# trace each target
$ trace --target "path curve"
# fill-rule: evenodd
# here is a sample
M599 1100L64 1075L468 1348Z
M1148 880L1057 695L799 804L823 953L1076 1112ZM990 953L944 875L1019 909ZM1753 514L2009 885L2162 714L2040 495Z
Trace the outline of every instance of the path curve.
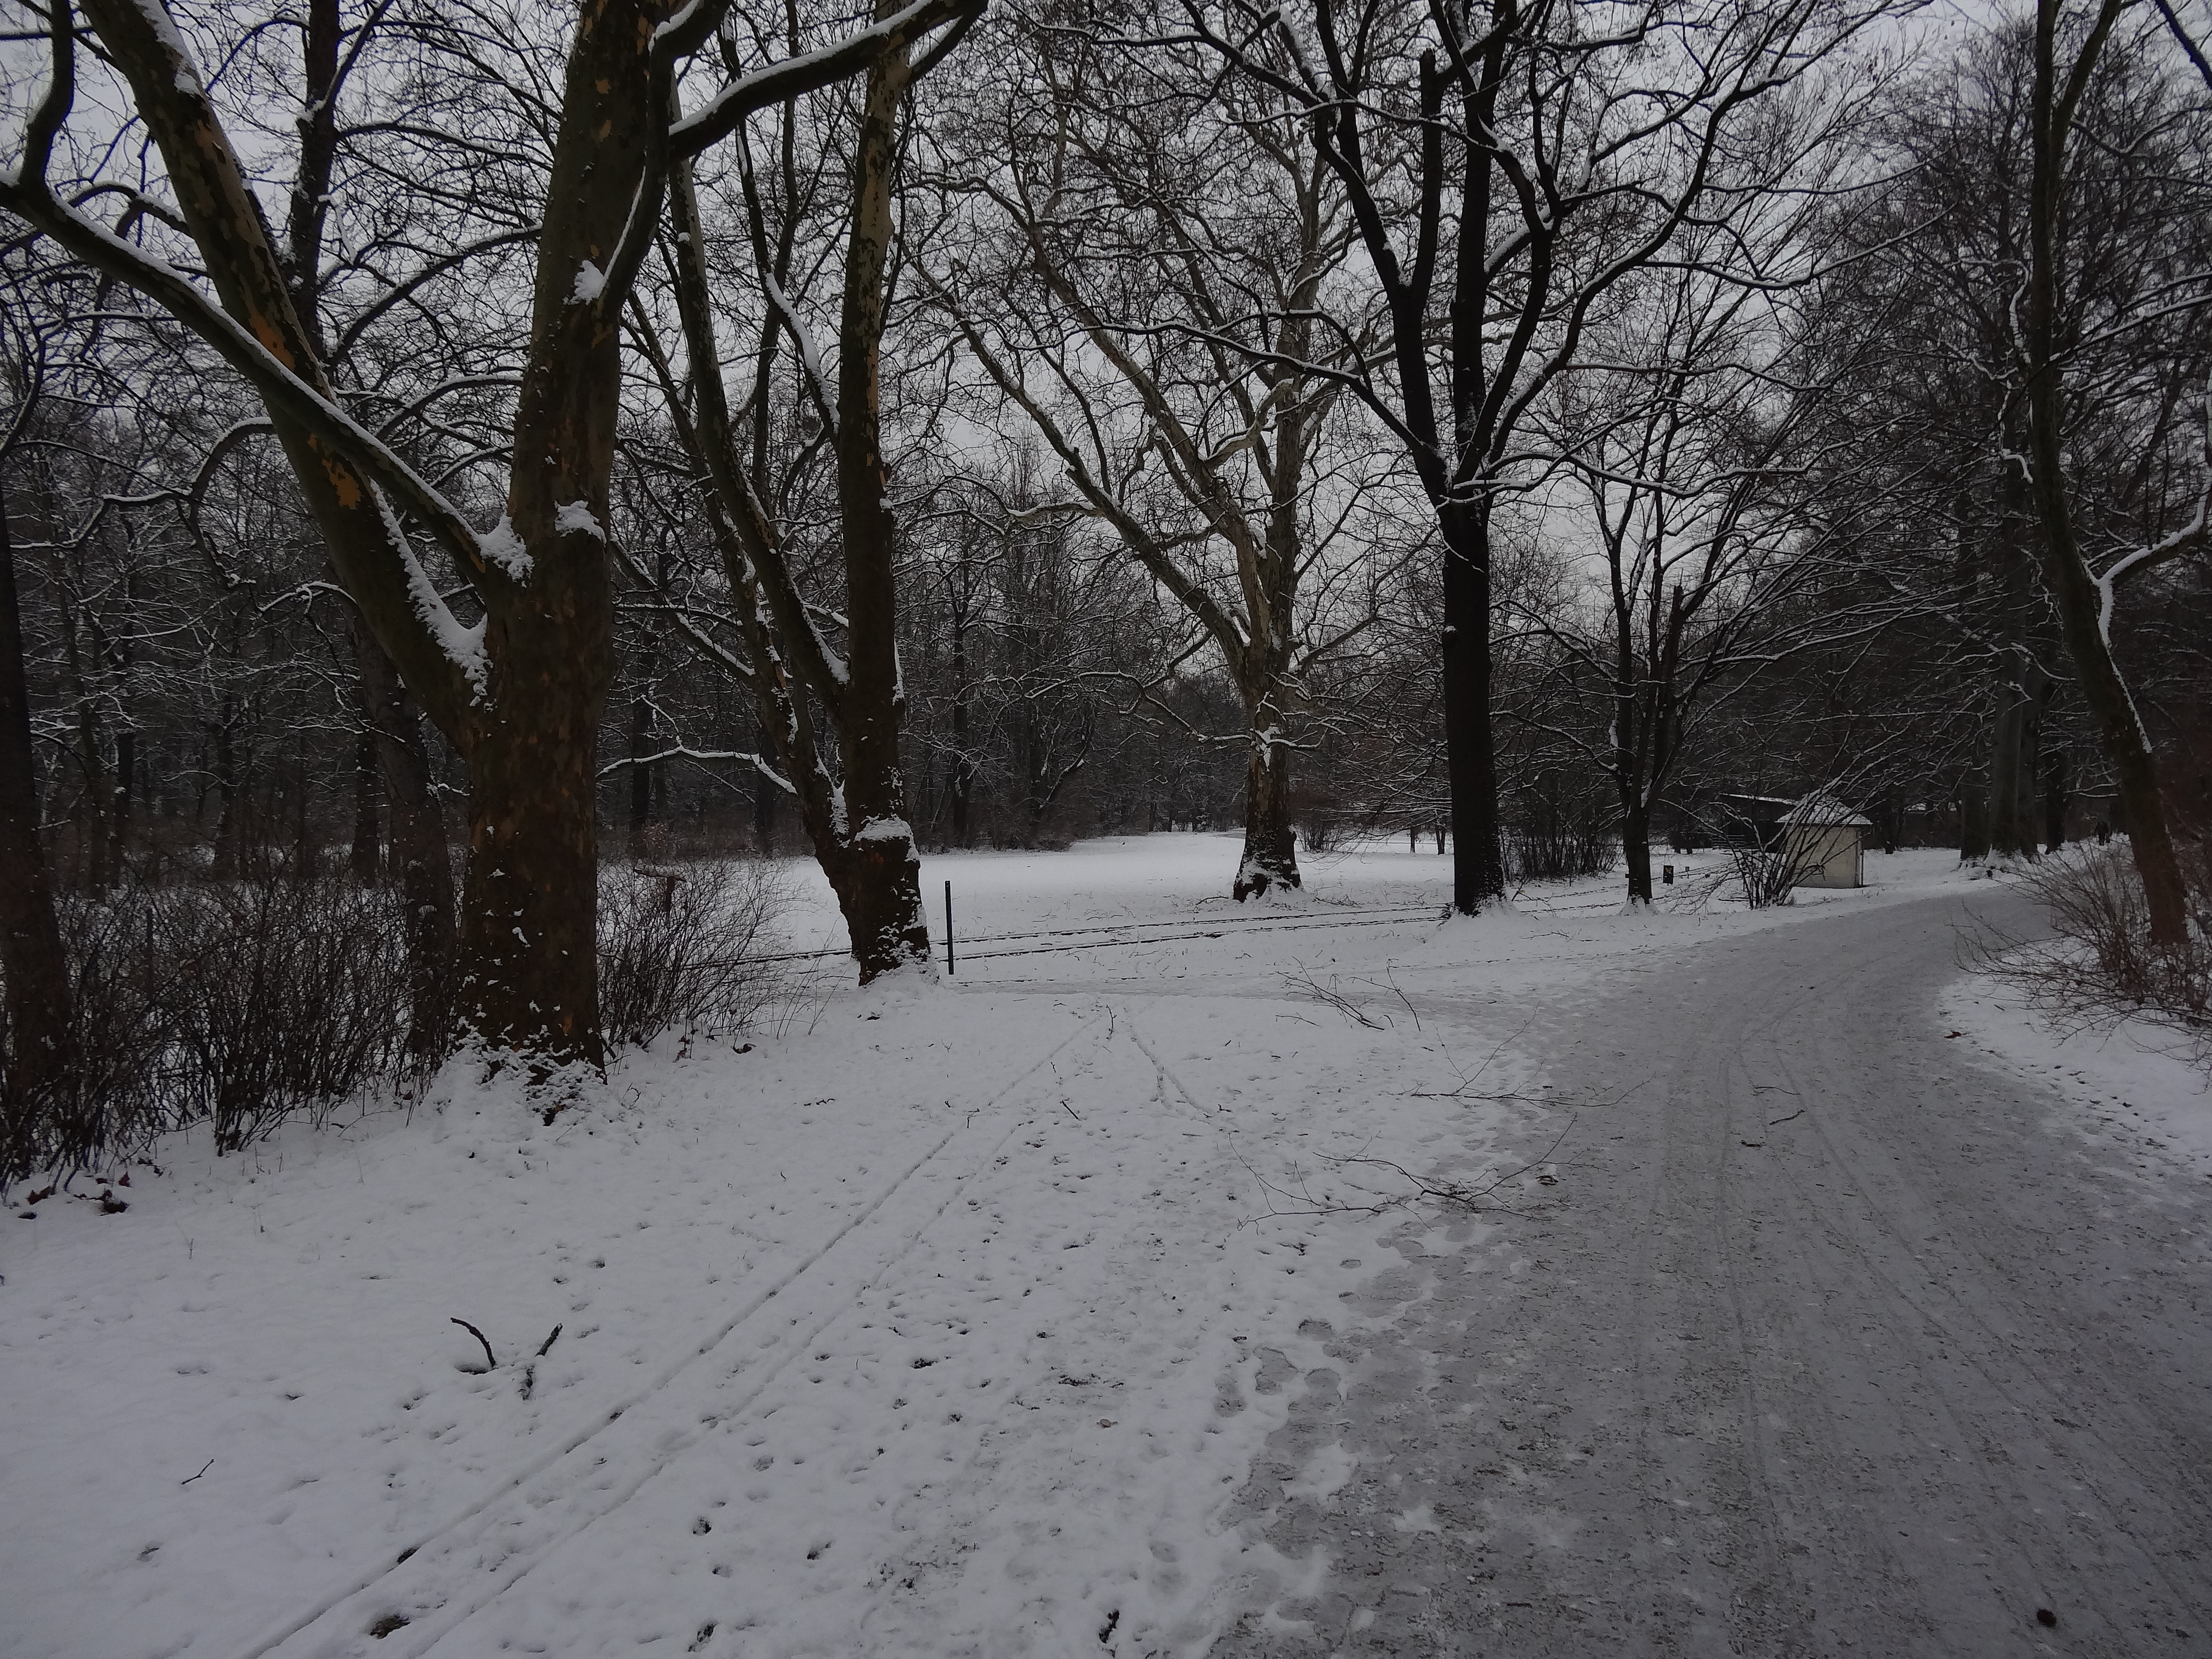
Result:
M2178 1171L2154 1193L2064 1125L2056 1100L1978 1066L1932 1012L1969 917L1955 898L1802 924L1692 948L1546 1010L1527 1037L1563 1096L1621 1103L1578 1119L1541 1216L1442 1245L1435 1226L1401 1236L1406 1264L1374 1281L1370 1313L1397 1305L1398 1316L1334 1342L1335 1370L1315 1371L1243 1498L1276 1548L1328 1570L1242 1622L1215 1655L2212 1655L2212 1194ZM1349 1454L1355 1473L1327 1498L1296 1475ZM2025 902L2001 895L1973 908L2017 931L2035 926Z

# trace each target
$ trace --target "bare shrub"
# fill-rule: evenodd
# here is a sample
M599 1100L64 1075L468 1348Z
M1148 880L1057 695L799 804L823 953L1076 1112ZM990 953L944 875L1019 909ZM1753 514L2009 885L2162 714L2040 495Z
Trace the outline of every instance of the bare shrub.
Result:
M160 1016L150 998L160 969L140 946L145 936L141 909L125 895L103 900L65 893L58 906L57 918L71 975L72 1050L76 1061L64 1079L32 1099L4 1098L5 1145L0 1146L0 1187L41 1170L84 1170L106 1156L137 1150L167 1127L155 1073L165 1044Z
M331 878L319 881L264 880L166 890L149 907L169 977L155 993L167 1038L167 1060L161 1082L176 1123L206 1122L220 1151L234 1151L263 1136L295 1113L314 1116L396 1072L406 1033L407 971L392 898L386 893Z
M784 895L772 863L755 859L634 864L601 870L599 921L599 992L602 1033L610 1046L644 1047L666 1031L717 1033L744 1024L777 993L778 982L770 965L758 961Z
M1601 793L1567 783L1548 774L1522 793L1511 821L1500 839L1506 879L1514 885L1533 881L1563 880L1605 873L1613 867L1619 857L1615 810Z
M337 877L304 880L270 868L238 880L173 886L123 885L99 897L65 896L59 916L74 980L76 1067L64 1092L35 1101L0 1100L0 1184L48 1170L80 1170L139 1155L161 1133L204 1124L220 1152L241 1149L296 1115L319 1122L338 1104L432 1067L449 1048L449 1031L410 1031L410 971L397 894ZM769 861L744 860L638 864L603 872L600 902L600 972L604 1030L610 1042L641 1047L667 1030L720 1032L746 1023L786 988L775 966L757 961L782 892Z
M1811 867L1810 844L1806 837L1781 833L1762 841L1756 840L1728 848L1741 896L1747 908L1760 908L1791 903L1794 891Z
M1307 810L1300 820L1297 831L1305 851L1316 855L1340 849L1347 828L1346 816L1333 808L1314 807Z
M2152 944L2142 885L2132 860L2123 847L2069 848L2023 870L2021 884L2046 906L2055 933L2050 941L2029 944L1999 933L1978 940L1974 965L2022 988L2035 1007L2067 1029L2094 1029L2144 1015L2169 1023L2190 1036L2197 1062L2212 1070L2212 858L2201 842L2184 850L2191 911L2189 937L2179 949L2164 950Z
M15 1180L42 1170L81 1170L140 1155L159 1133L204 1123L221 1152L241 1149L296 1113L314 1116L397 1074L407 1029L407 968L392 896L336 878L305 882L264 873L240 881L166 887L130 884L98 896L64 896L57 915L73 978L76 1066L64 1086L42 1101L7 1103L9 1130L0 1180Z

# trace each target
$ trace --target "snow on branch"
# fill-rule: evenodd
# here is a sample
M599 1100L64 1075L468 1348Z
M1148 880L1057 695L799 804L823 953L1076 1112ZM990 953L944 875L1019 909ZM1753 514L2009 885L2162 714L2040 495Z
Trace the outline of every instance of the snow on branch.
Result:
M770 64L738 78L699 111L674 123L670 132L672 155L681 159L695 156L730 134L752 112L838 82L866 69L880 53L901 47L948 22L981 12L981 0L915 0L896 13L832 45Z

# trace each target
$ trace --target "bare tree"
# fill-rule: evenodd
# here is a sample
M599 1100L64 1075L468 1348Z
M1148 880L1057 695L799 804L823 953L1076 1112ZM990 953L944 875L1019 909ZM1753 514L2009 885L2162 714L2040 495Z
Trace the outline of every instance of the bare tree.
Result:
M1339 404L1367 341L1317 337L1320 295L1340 275L1352 239L1340 189L1304 127L1304 107L1258 82L1208 83L1206 58L1187 46L1135 54L1054 29L1017 29L1006 36L1007 88L973 115L949 188L995 209L996 226L979 227L955 212L963 250L945 250L933 288L994 386L1024 415L1064 466L1073 504L1109 526L1137 564L1189 614L1199 647L1218 655L1244 708L1246 841L1231 890L1237 900L1300 883L1292 823L1291 758L1304 746L1310 676L1375 624L1373 549L1356 534L1367 495L1384 483L1359 475ZM979 228L1003 245L967 251Z
M1680 241L1678 259L1624 281L1590 337L1590 362L1561 376L1543 419L1586 496L1599 627L1584 627L1582 605L1528 615L1525 623L1552 640L1568 679L1602 689L1605 733L1594 757L1614 789L1631 903L1651 902L1650 841L1666 793L1711 705L1816 653L1865 641L1897 616L1898 605L1851 590L1850 556L1863 517L1857 495L1827 488L1865 441L1863 430L1830 416L1831 396L1867 345L1820 337L1816 297L1827 259L1805 198L1778 198L1765 211L1745 210L1722 239L1694 232Z
M1443 545L1443 683L1456 909L1469 914L1504 890L1496 750L1492 728L1493 518L1502 496L1522 481L1528 459L1520 447L1526 417L1551 382L1575 360L1593 309L1628 274L1659 257L1692 216L1727 216L1824 143L1831 118L1808 100L1788 123L1766 113L1888 9L1881 0L1838 6L1814 0L1615 6L1596 15L1550 0L1437 1L1423 15L1393 0L1317 6L1295 18L1249 0L1184 0L1188 26L1237 73L1267 86L1310 114L1319 149L1348 198L1389 341L1379 362L1343 373L1346 384L1397 441L1432 506Z
M880 362L887 314L901 111L915 83L956 45L979 9L970 0L924 0L924 3L881 9L868 41L850 165L834 382L787 291L793 243L773 234L752 181L742 109L726 112L719 105L681 125L666 254L689 368L683 375L641 306L634 320L690 464L708 489L708 522L723 565L724 594L739 648L718 647L695 635L716 662L749 684L774 751L778 781L795 796L801 822L838 898L862 982L902 966L929 964L929 945L898 746L905 694L897 659L897 537L884 454ZM842 592L842 614L811 602L770 501L768 424L778 347L789 337L805 402L832 458ZM689 160L707 138L737 136L757 276L766 295L751 410L754 442L747 457L723 382L707 223ZM795 169L786 166L785 237L796 227ZM835 767L817 741L817 710L830 727ZM784 132L793 132L794 106L784 99ZM918 59L915 44L942 30Z
M70 8L54 9L52 82L27 129L24 164L0 189L0 204L186 325L258 391L344 585L370 630L469 769L470 851L460 933L459 998L467 1022L485 1042L558 1059L599 1054L593 956L596 921L595 742L610 672L609 488L620 378L619 319L639 267L650 250L672 163L724 135L751 110L842 79L878 59L882 42L931 0L813 54L737 76L696 116L672 122L678 68L712 36L723 7L702 3L677 10L645 0L586 11L572 36L552 129L532 290L530 337L519 368L504 514L490 530L477 530L457 503L348 410L332 383L200 67L160 5L94 0L85 9L160 150L176 209L215 291L96 223L46 182L76 89L75 40ZM465 625L441 597L404 525L411 518L453 563L484 614Z
M2134 859L2143 885L2150 935L2161 946L2178 950L2188 941L2187 894L2159 784L2155 751L2112 651L2111 617L2118 584L2206 544L2212 498L2212 395L2208 395L2205 467L2195 513L2176 530L2100 564L2083 544L2068 481L2069 407L2102 334L2131 331L2143 324L2142 309L2212 305L2212 272L2201 264L2153 284L2151 293L2085 294L2068 261L2069 147L2098 142L2081 119L2101 60L2131 9L2128 0L2102 0L2079 26L2067 23L2062 0L2036 0L2029 117L2032 159L2020 353L2028 438L2024 462L2041 536L2044 572L2081 689L2116 774Z

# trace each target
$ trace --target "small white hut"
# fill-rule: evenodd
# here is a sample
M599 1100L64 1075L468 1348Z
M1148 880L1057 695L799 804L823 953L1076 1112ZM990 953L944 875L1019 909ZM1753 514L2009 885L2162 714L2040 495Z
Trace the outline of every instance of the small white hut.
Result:
M1795 884L1815 888L1855 888L1863 885L1863 836L1872 826L1869 818L1830 794L1816 791L1799 799L1778 822L1786 836L1790 863L1798 872Z

